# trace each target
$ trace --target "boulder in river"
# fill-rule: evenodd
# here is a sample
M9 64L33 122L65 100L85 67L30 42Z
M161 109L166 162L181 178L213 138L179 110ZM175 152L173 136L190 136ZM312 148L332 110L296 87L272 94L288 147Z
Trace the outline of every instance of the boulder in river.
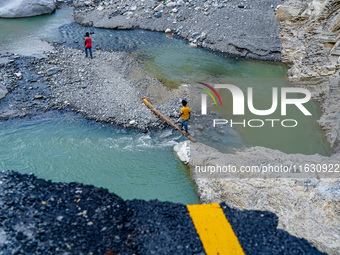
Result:
M16 18L29 17L43 15L52 13L56 8L56 4L54 0L37 0L33 1L29 0L4 0L0 2L0 18Z

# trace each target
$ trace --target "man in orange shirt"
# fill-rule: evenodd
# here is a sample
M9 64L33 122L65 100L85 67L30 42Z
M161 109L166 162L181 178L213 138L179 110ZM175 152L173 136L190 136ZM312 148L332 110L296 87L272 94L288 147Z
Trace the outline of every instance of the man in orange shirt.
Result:
M181 117L182 115L181 128L185 128L183 129L185 130L187 135L189 135L188 130L188 120L189 120L191 116L190 112L190 108L188 107L187 106L187 102L186 100L182 100L183 109L182 107L181 112L182 113L178 116Z

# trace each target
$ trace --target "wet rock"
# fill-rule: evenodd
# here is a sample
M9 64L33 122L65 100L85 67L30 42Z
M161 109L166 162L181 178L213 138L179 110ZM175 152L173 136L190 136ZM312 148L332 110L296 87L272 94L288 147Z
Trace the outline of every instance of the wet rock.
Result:
M14 0L8 1L4 0L0 5L0 17L3 18L17 18L37 16L52 13L56 8L56 4L54 0L38 0L34 1L24 0Z
M177 4L174 2L167 2L166 5L167 8L175 8Z
M47 75L50 76L54 74L55 74L61 70L59 67L51 67L53 68L49 68L46 72Z
M161 18L162 17L162 13L161 12L158 12L154 13L154 16L157 18Z
M22 73L20 72L16 73L14 73L15 76L20 79L22 78Z
M5 98L5 97L8 93L8 91L5 86L1 85L0 86L0 100L4 98Z
M0 113L0 120L7 120L12 117L15 117L16 116L18 112L15 110L7 110L6 112Z
M39 100L45 98L41 95L35 95L34 99Z
M164 5L162 4L160 4L154 8L155 13L156 12L159 12L164 9Z

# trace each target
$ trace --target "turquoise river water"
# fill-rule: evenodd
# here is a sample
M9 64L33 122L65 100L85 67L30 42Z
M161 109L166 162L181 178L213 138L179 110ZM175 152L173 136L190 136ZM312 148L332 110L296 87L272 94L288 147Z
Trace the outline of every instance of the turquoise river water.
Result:
M80 117L73 114L51 113L38 118L4 121L0 123L0 170L11 169L27 173L34 172L37 176L58 181L76 181L107 188L126 199L156 199L190 204L199 202L187 169L176 157L172 149L174 145L184 139L170 130L155 131L150 134L144 134L84 120ZM254 100L256 108L265 109L271 106L271 88L291 86L286 77L287 67L281 64L231 59L202 49L188 47L188 43L178 38L170 39L163 33L138 30L130 31L118 31L90 28L84 28L72 23L72 9L65 7L48 16L10 20L0 19L0 52L14 52L19 54L40 56L51 47L44 41L64 41L68 46L81 48L84 33L88 31L92 33L94 47L100 47L104 50L121 50L140 55L140 60L145 66L149 73L171 88L187 82L227 83L237 85L244 91L250 86L254 88ZM260 128L222 127L208 131L195 131L196 138L201 142L214 146L223 152L231 148L258 145L280 150L288 153L319 154L328 155L330 149L316 120L320 117L321 113L318 105L311 101L305 106L313 115L307 118L297 109L288 109L288 114L285 118L293 118L299 120L297 128L267 127ZM231 119L231 95L220 90L224 106L214 108L220 118ZM278 109L270 118L280 118ZM246 112L245 119L254 118L250 113ZM193 131L198 124L192 123Z

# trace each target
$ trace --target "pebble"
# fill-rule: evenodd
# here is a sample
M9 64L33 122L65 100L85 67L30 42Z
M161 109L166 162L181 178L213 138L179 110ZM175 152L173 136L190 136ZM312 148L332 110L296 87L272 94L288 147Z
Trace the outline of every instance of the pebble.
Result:
M157 18L161 18L162 17L162 13L161 12L158 12L154 13L154 16Z
M166 5L167 8L175 8L177 4L174 2L168 2Z

